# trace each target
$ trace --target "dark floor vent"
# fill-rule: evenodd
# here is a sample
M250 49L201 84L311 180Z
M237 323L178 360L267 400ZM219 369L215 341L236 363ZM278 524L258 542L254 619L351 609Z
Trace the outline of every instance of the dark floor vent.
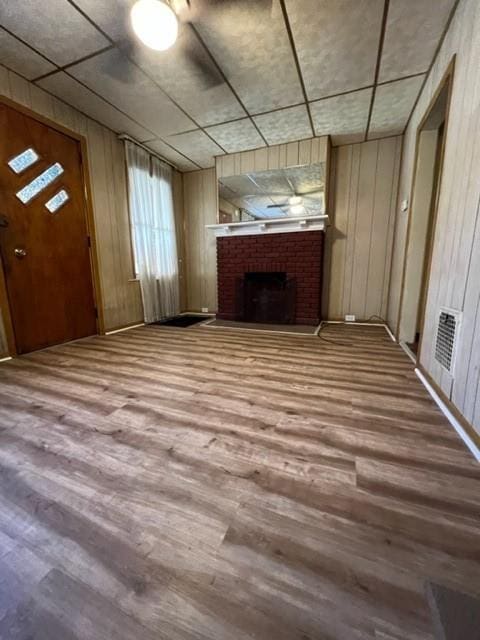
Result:
M449 309L440 309L438 320L435 349L435 358L447 372L453 375L456 347L460 321L460 313Z

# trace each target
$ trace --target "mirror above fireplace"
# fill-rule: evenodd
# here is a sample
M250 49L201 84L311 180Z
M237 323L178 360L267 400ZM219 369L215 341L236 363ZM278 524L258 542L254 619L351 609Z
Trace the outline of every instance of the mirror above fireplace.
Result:
M251 172L239 175L220 177L218 182L219 196L219 210L218 223L223 224L246 222L280 220L291 218L304 218L325 215L325 162L271 170Z

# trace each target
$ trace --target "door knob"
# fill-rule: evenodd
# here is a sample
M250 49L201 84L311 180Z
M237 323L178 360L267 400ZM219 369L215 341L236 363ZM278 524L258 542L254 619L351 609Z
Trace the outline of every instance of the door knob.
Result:
M14 251L15 256L20 259L21 259L27 256L27 252L25 249L19 248L15 248Z

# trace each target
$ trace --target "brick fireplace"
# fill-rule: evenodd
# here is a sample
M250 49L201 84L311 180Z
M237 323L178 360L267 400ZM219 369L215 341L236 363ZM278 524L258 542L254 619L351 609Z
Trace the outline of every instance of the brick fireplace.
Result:
M246 309L251 305L244 298L249 289L244 283L248 282L249 274L285 274L286 287L290 288L286 295L285 304L293 305L294 311L287 314L289 322L314 325L320 321L324 232L317 230L310 231L279 233L268 233L228 237L217 237L218 305L217 318L231 320L245 320Z

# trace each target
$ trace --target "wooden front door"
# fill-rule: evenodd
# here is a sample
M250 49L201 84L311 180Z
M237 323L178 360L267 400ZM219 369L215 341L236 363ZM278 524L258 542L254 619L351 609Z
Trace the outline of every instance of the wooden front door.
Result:
M17 352L23 353L94 334L97 328L86 217L86 204L80 142L4 104L0 104L0 249Z

